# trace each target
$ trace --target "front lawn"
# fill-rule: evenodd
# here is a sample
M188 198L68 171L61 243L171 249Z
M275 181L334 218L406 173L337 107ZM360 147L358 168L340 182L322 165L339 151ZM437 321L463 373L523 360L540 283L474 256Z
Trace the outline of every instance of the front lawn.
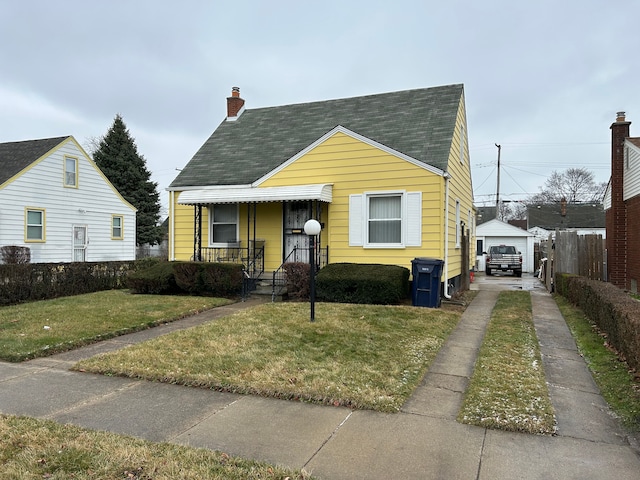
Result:
M420 381L437 352L460 318L460 313L441 310L401 306L352 305L320 303L316 304L316 322L309 322L309 305L305 303L279 303L263 305L239 312L206 325L166 335L144 343L82 361L73 368L79 370L250 394L391 412L398 411Z
M230 303L227 299L205 297L142 295L134 295L125 290L112 290L3 307L0 308L0 360L15 362L50 355L123 334L144 329L191 315L218 306Z
M0 415L0 479L99 480L125 479L156 480L194 480L207 479L216 480L274 479L307 480L313 478L304 472L230 456L224 453L192 448L166 443L154 443L111 433L93 431L69 425L61 425L53 422L27 418Z

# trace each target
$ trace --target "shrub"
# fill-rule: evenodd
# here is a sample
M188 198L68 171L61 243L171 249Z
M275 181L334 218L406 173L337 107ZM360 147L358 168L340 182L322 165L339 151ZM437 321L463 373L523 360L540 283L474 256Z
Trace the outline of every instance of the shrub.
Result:
M183 291L190 294L200 294L203 290L201 283L201 276L202 264L198 262L173 262L173 271L175 282L178 288Z
M206 294L218 296L226 296L240 293L242 289L243 277L242 265L226 263L203 263L201 271L201 283Z
M396 304L409 296L409 272L408 268L392 265L368 264L336 263L327 266L320 270L316 279L317 295L319 299L332 302L345 303L374 304Z
M556 292L583 310L592 322L603 332L607 335L609 344L619 352L631 368L640 371L640 303L622 290L609 283L597 281L574 275L558 274L556 278Z
M21 246L16 246L12 245L10 246L4 246L0 248L0 259L1 263L8 264L26 264L30 263L31 258L30 253L30 248Z
M220 263L190 262L159 262L147 269L132 273L128 277L127 286L136 293L159 294L184 293L195 295L205 295L226 296L239 293L242 288L243 274L241 265Z
M287 295L294 300L310 299L310 264L301 262L292 262L290 263L285 263L283 267L286 275L286 281Z
M161 262L149 268L132 273L127 278L126 284L134 293L147 294L162 294L177 293L179 290L176 284L173 271L173 266L172 262Z

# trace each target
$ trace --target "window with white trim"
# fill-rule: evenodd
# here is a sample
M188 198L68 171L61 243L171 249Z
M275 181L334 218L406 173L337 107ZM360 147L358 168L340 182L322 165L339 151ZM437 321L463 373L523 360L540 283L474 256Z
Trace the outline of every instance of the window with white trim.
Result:
M209 245L216 245L227 246L233 244L237 244L238 240L238 204L217 204L209 206L209 224L210 226Z
M64 156L64 186L76 188L78 183L77 181L78 165L78 158Z
M368 196L368 214L367 218L368 228L367 244L402 244L402 195L398 194L391 195L374 195Z
M403 248L409 246L421 246L422 234L422 201L421 192L391 191L393 192L368 192L350 196L349 213L349 246L363 246L369 248Z
M45 209L31 209L27 208L25 211L25 242L40 242L45 241Z

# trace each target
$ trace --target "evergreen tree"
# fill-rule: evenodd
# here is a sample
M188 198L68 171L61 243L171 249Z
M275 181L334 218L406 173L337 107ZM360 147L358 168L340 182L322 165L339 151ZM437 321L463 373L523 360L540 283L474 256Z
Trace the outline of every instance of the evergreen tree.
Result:
M159 220L161 207L156 183L150 180L151 175L146 166L146 160L138 153L136 145L119 113L115 118L112 125L104 137L100 139L97 149L93 153L93 159L105 175L123 197L137 209L136 220L136 240L138 245L147 244L159 244L162 239L162 231L158 224Z

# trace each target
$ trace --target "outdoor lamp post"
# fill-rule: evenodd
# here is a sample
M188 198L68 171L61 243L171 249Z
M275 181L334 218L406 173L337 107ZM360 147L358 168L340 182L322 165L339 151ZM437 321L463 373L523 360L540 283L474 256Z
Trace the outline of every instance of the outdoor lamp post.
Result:
M314 323L315 317L315 239L321 230L321 225L316 219L309 219L304 226L304 232L309 236L309 250L310 272L310 321Z

